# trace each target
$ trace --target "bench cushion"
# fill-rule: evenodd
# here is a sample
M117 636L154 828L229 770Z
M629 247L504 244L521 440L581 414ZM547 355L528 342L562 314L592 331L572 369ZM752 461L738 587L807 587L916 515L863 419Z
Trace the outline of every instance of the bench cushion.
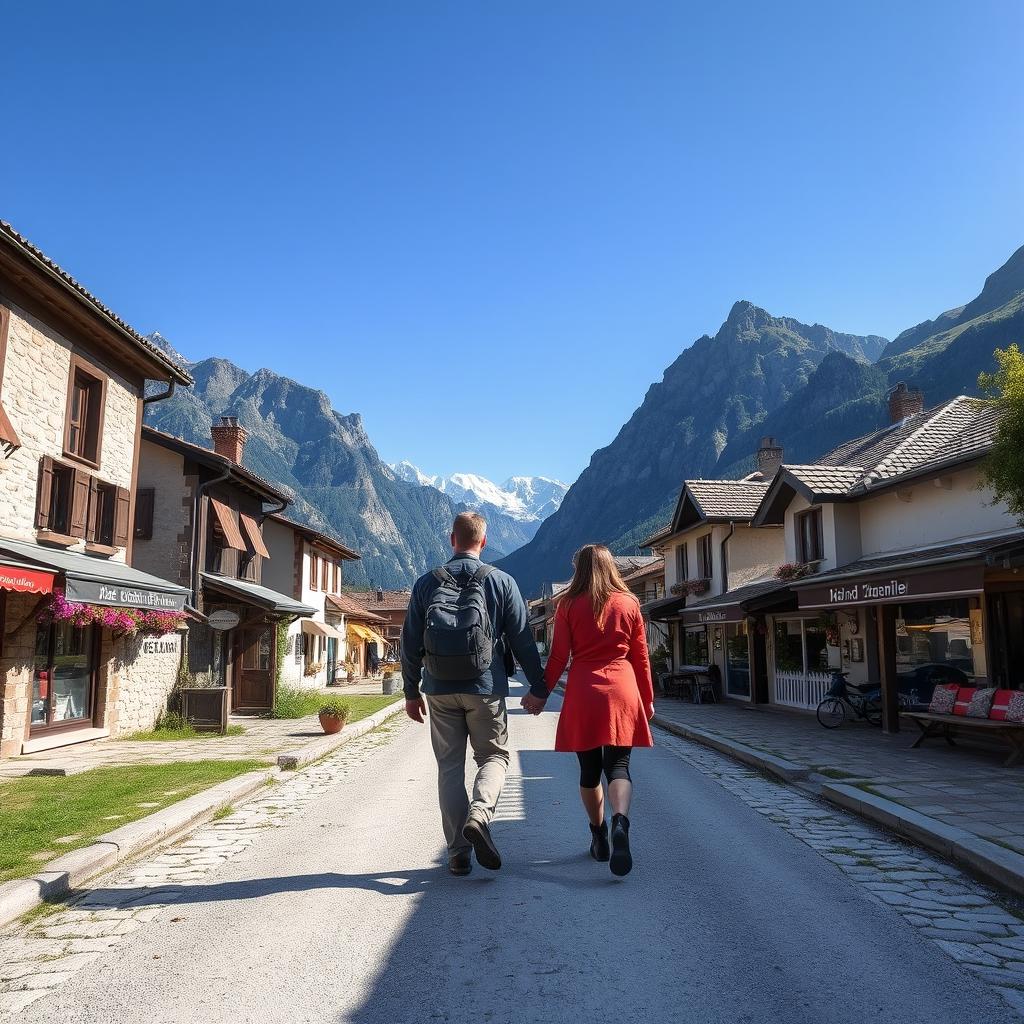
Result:
M970 701L967 711L967 717L987 719L990 712L994 695L996 691L994 687L976 689Z
M954 715L968 717L968 710L974 697L977 688L973 687L959 687L953 711Z
M929 712L939 714L952 714L959 689L958 683L937 685L934 690L929 707Z
M995 695L989 718L996 721L1004 721L1016 724L1024 724L1024 691L1014 690L998 690Z

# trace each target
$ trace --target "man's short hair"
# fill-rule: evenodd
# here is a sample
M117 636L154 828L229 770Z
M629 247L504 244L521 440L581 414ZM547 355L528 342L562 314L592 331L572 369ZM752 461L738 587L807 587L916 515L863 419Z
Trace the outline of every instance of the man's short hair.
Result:
M454 519L453 530L456 546L463 550L475 547L483 541L486 535L487 524L483 516L475 512L462 512Z

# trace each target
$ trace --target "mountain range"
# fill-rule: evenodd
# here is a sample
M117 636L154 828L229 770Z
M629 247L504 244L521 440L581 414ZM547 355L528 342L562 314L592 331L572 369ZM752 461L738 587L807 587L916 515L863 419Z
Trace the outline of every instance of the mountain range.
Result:
M480 475L465 473L455 473L448 476L427 475L408 460L389 466L400 479L423 486L430 486L487 517L504 516L522 524L522 545L532 538L541 522L558 509L569 485L546 477L538 476L513 476L499 485Z
M871 431L886 423L885 395L899 380L923 390L927 406L961 393L976 393L978 373L993 367L992 350L1024 339L1024 246L987 279L977 298L901 332L892 342L877 336L855 336L773 315L747 301L736 302L716 335L699 338L673 362L610 444L594 453L588 466L566 494L559 510L543 521L532 541L498 563L516 577L525 594L536 592L542 583L566 577L574 551L586 542L602 541L621 554L637 552L642 539L668 522L683 479L700 477L727 478L751 471L760 436L773 435L785 446L787 462L809 462L844 440Z
M342 414L333 409L326 393L262 368L252 374L226 359L212 357L197 361L187 360L158 332L148 338L190 370L196 384L146 408L146 423L196 444L212 447L210 427L225 411L236 415L249 434L242 459L247 468L293 494L294 502L289 514L335 536L361 553L361 560L345 566L349 583L395 588L406 587L419 575L451 556L447 541L454 515L472 506L462 500L469 490L446 493L436 487L407 481L380 460L358 413ZM517 505L509 495L509 510L488 507L489 559L497 559L514 550L534 534L544 502L527 502L532 487L543 493L542 478L524 477Z

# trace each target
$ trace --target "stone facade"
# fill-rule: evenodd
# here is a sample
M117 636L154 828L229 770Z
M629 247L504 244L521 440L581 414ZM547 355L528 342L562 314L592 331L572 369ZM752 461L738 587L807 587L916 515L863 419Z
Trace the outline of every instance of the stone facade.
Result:
M136 637L115 642L116 651L112 664L112 692L106 706L111 723L107 725L113 736L123 736L152 728L167 707L168 697L177 680L181 661L183 638L181 633L173 633L163 637Z
M71 343L56 331L16 306L11 307L2 392L4 405L23 446L3 463L0 492L0 529L5 535L31 541L35 539L34 517L37 495L40 457L46 455L62 459L66 403L71 362ZM99 361L88 360L108 377L105 396L103 434L97 476L106 482L131 490L140 389ZM122 548L113 557L123 561L126 553Z
M32 674L36 635L36 625L33 611L40 601L36 595L11 593L6 595L6 628L0 660L0 751L0 758L20 754L22 742L27 738L32 687Z

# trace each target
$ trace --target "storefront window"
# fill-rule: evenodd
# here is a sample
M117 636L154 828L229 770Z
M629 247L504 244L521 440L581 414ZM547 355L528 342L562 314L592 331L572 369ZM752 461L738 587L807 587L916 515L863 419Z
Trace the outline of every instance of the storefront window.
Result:
M750 697L750 668L748 634L746 622L728 625L726 629L726 642L727 691L730 696Z
M896 625L896 662L900 690L917 689L919 701L927 701L934 686L944 682L969 683L975 676L973 646L968 599L903 604L897 608Z
M687 665L704 666L709 665L709 657L707 633L707 628L702 626L697 628L685 630L684 641L683 663Z
M774 661L776 672L829 672L825 622L820 619L776 619L774 625Z
M66 621L48 626L38 626L34 659L31 723L33 728L42 728L74 722L86 721L92 718L92 698L95 658L94 627L76 628Z
M820 619L804 620L804 629L807 671L814 672L829 672L829 667L825 623Z

